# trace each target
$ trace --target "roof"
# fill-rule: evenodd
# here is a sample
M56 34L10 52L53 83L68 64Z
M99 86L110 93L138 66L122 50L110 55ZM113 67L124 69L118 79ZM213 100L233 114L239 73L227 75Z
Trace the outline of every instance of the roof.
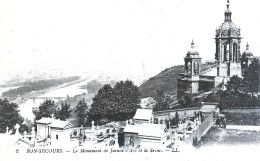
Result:
M41 118L42 119L36 121L36 123L45 124L51 127L56 128L61 128L65 129L73 127L73 124L69 123L71 122L56 119L52 118L48 118L45 117Z
M198 56L199 54L196 48L195 48L193 40L192 39L191 48L188 50L187 55L188 57L193 56Z
M200 110L200 111L205 112L212 112L216 110L217 106L216 104L211 104L209 105L203 105Z
M242 56L245 57L249 57L253 56L253 54L249 49L249 44L247 42L246 49L243 53Z
M127 124L123 131L125 133L137 133L137 134L141 131L139 130L143 127L140 125L129 125Z
M165 135L165 130L166 126L163 124L159 124L143 123L145 124L137 125L127 125L124 130L124 133L135 133L139 135L140 136L157 137L161 138L162 137Z
M36 121L36 123L45 124L50 124L51 123L53 119L51 118L42 117L41 119Z
M152 116L152 109L137 109L136 113L134 117L135 120L150 120Z
M61 128L65 129L70 128L73 126L72 124L67 121L57 120L54 119L52 123L51 122L50 127Z
M221 29L223 31L229 31L230 29L237 30L238 30L236 26L233 22L227 21L226 21L222 24Z
M143 125L142 123L142 128L140 130L139 135L142 136L156 137L160 137L160 138L164 136L165 134L165 130L166 126L163 124L156 124L144 123Z

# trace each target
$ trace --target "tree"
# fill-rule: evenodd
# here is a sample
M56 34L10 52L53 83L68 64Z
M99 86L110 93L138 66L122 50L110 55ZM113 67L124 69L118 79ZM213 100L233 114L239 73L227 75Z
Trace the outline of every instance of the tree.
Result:
M6 127L8 127L10 129L14 129L14 126L17 124L22 124L24 120L20 115L19 113L18 106L16 103L11 102L11 103L6 99L0 99L0 131L1 133L6 131Z
M242 78L241 78L236 75L231 77L229 82L227 84L227 90L236 94L238 94L242 89L244 85Z
M83 99L78 102L77 103L76 109L75 112L77 118L77 122L78 126L85 125L86 115L87 117L87 111L85 111L89 108L88 107L84 99Z
M88 91L88 92L96 94L101 87L102 87L102 83L96 80L91 80L93 81L88 82L86 86L86 87Z
M113 116L109 119L111 119L115 118L115 120L121 121L133 118L134 115L138 107L139 109L140 107L140 101L141 103L140 97L140 93L138 87L134 85L132 81L128 80L124 81L126 82L121 81L116 83L115 87L113 89L113 93L112 97L114 110L114 114L110 115Z
M174 120L175 118L175 122L178 126L179 120L180 122L178 111L176 111L175 116Z
M102 123L103 121L101 120L119 121L126 120L132 118L136 111L136 109L140 107L140 93L137 86L134 85L132 81L126 80L128 81L122 82L124 81L117 82L114 88L113 88L108 84L104 85L98 92L93 99L93 103L91 104L91 108L88 114L89 121L93 120Z
M250 67L246 70L243 81L244 81L245 87L245 91L251 94L251 96L252 96L256 93L260 91L260 65L259 60L255 58L249 66Z
M68 103L66 101L64 105L64 103L61 104L61 109L57 111L56 110L55 117L61 120L65 120L69 117L71 116L70 104L66 104Z
M55 103L54 101L50 99L46 99L43 103L41 103L38 109L38 110L33 111L33 112L35 116L35 121L41 119L43 117L52 117L52 114L55 114Z
M102 119L100 118L104 118L111 113L113 113L112 108L113 110L113 101L112 97L113 93L113 89L109 84L105 84L98 92L92 100L93 100L93 103L91 105L92 108L90 110L88 114L89 121L93 121L92 120L96 121Z
M155 94L154 101L155 99L156 103L154 107L154 111L159 111L166 110L170 108L171 101L170 96L165 94L163 90L158 90L157 88L156 92L156 96Z

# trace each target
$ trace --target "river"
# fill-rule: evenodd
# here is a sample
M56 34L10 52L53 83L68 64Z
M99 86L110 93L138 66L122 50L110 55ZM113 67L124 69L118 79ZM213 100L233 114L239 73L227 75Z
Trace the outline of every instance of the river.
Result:
M28 99L24 102L22 103L18 103L21 116L30 120L32 120L34 119L34 115L32 112L32 111L34 107L38 107L45 99L49 98L55 101L56 102L60 100L64 100L68 97L66 96L73 97L76 95L85 93L88 94L88 93L87 89L83 89L79 88L83 85L85 85L90 81L94 79L89 79L87 80L81 81L81 82L70 85L62 85L56 88L52 88L52 89L40 95L36 95L38 96L34 98L36 99Z

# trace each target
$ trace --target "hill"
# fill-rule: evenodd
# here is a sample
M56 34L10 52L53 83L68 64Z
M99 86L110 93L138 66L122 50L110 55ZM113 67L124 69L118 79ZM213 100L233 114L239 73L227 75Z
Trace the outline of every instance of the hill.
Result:
M182 72L184 72L184 66L182 65L177 65L179 66L175 66L168 68L161 72L157 75L151 78L142 84L141 84L139 88L141 93L141 97L143 98L148 97L153 97L156 93L156 89L164 90L167 94L173 95L177 94L177 82L178 74Z

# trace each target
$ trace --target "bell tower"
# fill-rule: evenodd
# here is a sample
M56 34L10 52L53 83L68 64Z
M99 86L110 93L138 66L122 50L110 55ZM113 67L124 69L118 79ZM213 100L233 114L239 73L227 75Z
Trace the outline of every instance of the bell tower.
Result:
M232 21L232 12L229 7L230 6L229 1L230 0L227 0L227 8L224 14L224 22L220 27L216 29L215 41L216 45L216 49L215 60L216 58L218 64L217 71L217 76L226 76L231 77L229 76L237 75L241 77L241 71L240 56L241 58L240 49L241 40L242 38L240 32L240 28L237 28L235 24Z
M180 76L178 79L178 88L177 93L178 99L182 98L184 96L188 96L192 98L192 96L198 94L199 92L199 85L201 69L201 58L199 55L198 51L197 51L194 43L192 39L191 46L191 47L188 51L184 59L184 73L180 73L179 76Z
M196 76L195 77L200 75L201 67L201 57L200 57L198 52L195 48L193 40L192 39L191 47L189 51L187 53L186 57L184 58L185 64L185 75L187 75L192 77Z

